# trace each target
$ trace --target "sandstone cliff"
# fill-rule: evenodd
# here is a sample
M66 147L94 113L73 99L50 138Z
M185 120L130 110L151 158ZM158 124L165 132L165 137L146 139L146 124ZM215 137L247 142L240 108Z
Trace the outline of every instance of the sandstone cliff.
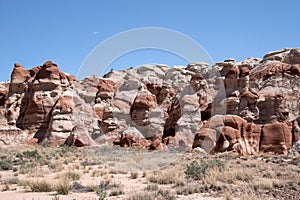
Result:
M171 68L164 65L149 65L108 73L102 78L92 76L80 81L75 78L60 71L55 63L48 61L41 66L28 70L16 63L9 82L0 84L0 145L42 143L55 146L62 144L81 146L108 143L123 146L140 146L152 149L165 149L169 146L182 146L201 147L212 153L226 151L235 151L241 154L254 154L260 151L269 151L277 153L287 153L291 146L299 140L300 84L300 49L283 49L278 51L269 53L261 59L251 58L238 62L232 59L217 63L211 67L204 63L191 63L186 66L175 66Z

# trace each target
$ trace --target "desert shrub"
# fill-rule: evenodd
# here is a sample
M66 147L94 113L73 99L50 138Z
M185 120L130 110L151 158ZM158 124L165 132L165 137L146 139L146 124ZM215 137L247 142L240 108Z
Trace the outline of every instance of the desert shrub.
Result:
M105 175L106 175L111 171L109 171L106 169L99 169L101 170L97 169L93 171L92 172L91 176L94 177L100 177L98 176L103 177Z
M246 189L248 190L243 191L242 195L240 197L241 200L249 200L258 199L262 199L262 197L258 195L251 189Z
M14 156L21 159L23 158L23 154L19 152Z
M166 190L159 189L158 191L143 191L135 193L129 196L128 200L154 200L152 199L161 200L175 200L176 198L176 196L172 193L170 191Z
M225 168L225 164L223 161L219 160L201 160L199 164L197 161L194 161L186 166L186 168L185 173L188 178L191 178L195 180L199 180L205 177L209 174L211 169L216 169L220 171L223 171Z
M143 171L142 177L147 177L147 172L145 171Z
M180 186L176 189L176 193L179 195L189 195L195 193L199 193L203 191L203 187L200 187L200 185L195 183L189 183L189 184L181 186Z
M19 173L22 174L30 174L36 172L36 170L37 164L34 162L27 162L25 163L21 165L20 165L19 169Z
M66 179L73 181L76 181L80 179L81 175L77 172L68 171L68 173L67 171L64 175L63 173L63 178Z
M289 163L297 166L300 167L300 157L295 157L297 158L293 158Z
M51 184L45 181L45 180L40 181L36 180L38 181L31 181L23 182L23 184L21 185L28 186L32 192L49 192L53 191Z
M158 185L154 184L150 184L149 186L148 184L144 190L149 191L157 191L159 189Z
M99 200L104 200L106 198L107 194L107 193L104 189L100 188L97 188L96 193L98 197Z
M32 151L30 151L28 150L23 152L23 156L27 158L34 158L38 160L41 159L41 156L36 149Z
M70 187L70 189L74 192L90 192L94 191L91 187L85 186L78 182L74 182Z
M127 200L151 200L156 199L156 197L155 193L146 191L141 191L143 192L138 192L130 195Z
M66 154L71 153L72 154L76 152L77 151L77 147L75 146L70 146L62 144L60 150L62 155L63 153L63 155Z
M48 163L48 168L54 171L54 172L58 172L63 170L64 168L63 163L59 161L55 161L57 162L52 162Z
M107 190L111 190L110 196L117 196L125 193L123 192L122 188L122 185L117 183L112 179L108 176L104 176L102 180L101 180L99 184L95 185L87 186L88 189L92 191L95 191L100 200L105 199L108 194Z
M241 170L237 170L235 173L235 176L238 180L246 182L250 182L250 181L254 180L254 176L253 173L252 173L248 171Z
M153 182L151 183L166 184L180 184L182 181L182 179L180 175L175 169L168 169L170 170L158 171L157 171L147 177L148 181Z
M56 195L50 200L59 200L60 199L58 195Z
M1 182L4 184L18 184L19 182L19 181L18 177L10 177L5 179Z
M273 181L271 180L266 180L262 181L258 181L252 185L252 188L255 190L253 191L268 190L272 190L274 186L273 185Z
M226 183L233 184L237 182L235 181L241 181L249 183L253 181L254 179L254 172L250 170L240 169L234 168L229 169L231 170L227 170L221 173L222 174L218 173L216 175L216 180L218 180Z
M138 177L138 173L136 172L131 172L130 178L131 177L133 179L137 179Z
M124 192L122 188L116 188L112 189L112 190L109 195L110 196L118 196L124 194Z
M10 188L9 184L4 184L4 189L3 187L2 192L7 191L11 190L10 189Z
M55 185L54 190L58 193L56 194L67 195L69 192L70 188L70 184L68 179L67 178L63 178L59 183Z
M168 190L165 190L159 189L157 193L157 199L168 200L175 200L176 198L176 197L173 193Z
M92 166L93 166L101 164L100 162L92 161L83 161L80 163L83 167Z
M0 163L0 170L5 171L13 169L12 168L12 164L10 162L3 160L1 160Z

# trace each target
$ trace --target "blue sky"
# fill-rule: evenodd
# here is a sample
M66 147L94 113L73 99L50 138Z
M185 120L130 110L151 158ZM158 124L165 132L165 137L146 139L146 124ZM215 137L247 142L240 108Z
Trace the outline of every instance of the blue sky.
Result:
M176 30L192 38L205 48L215 62L230 58L240 60L250 57L261 57L267 52L287 47L300 47L300 11L300 0L259 0L247 1L229 0L225 1L219 0L187 0L183 1L175 0L109 0L105 1L77 0L0 0L0 81L5 81L9 79L14 63L18 62L27 68L41 65L47 60L51 60L59 65L60 69L65 72L76 75L84 60L95 47L106 39L123 31L135 28L148 27L161 27ZM186 64L184 60L174 55L161 51L144 50L146 51L134 52L123 56L112 64L111 68L125 68L147 63L165 63L169 65Z

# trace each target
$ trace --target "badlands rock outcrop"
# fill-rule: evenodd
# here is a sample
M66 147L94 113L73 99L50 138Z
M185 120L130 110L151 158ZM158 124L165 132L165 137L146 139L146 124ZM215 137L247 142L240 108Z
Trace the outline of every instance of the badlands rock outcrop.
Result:
M243 155L255 154L260 151L286 154L299 139L300 85L300 49L284 49L266 54L263 59L251 58L238 62L232 59L217 63L210 68L206 63L198 62L191 63L186 66L146 65L140 67L117 71L112 71L103 77L91 76L81 81L60 71L55 63L48 61L41 66L27 70L19 64L15 64L10 82L0 84L0 145L42 143L54 146L62 144L81 146L108 143L123 146L137 146L164 150L171 146L176 147L189 146L195 148L200 147L211 153L227 151L233 151Z

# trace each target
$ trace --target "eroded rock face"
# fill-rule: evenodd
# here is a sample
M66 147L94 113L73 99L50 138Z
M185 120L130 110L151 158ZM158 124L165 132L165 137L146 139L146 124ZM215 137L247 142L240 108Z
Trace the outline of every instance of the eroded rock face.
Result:
M131 112L130 114L133 121L134 122L138 125L144 127L142 126L146 126L150 124L150 118L151 113L150 109L151 109L157 106L156 96L152 94L147 90L145 90L139 92L136 97L131 108Z
M6 127L13 130L18 130L19 134L29 135L25 138L31 139L29 138L36 138L39 143L45 141L52 145L56 145L63 144L70 135L70 134L74 134L74 128L78 125L74 123L74 108L76 111L76 102L74 105L74 98L79 99L73 87L74 77L65 74L58 69L57 65L49 61L48 61L41 66L36 67L30 70L27 70L22 66L16 63L11 76L11 82L9 86L8 96L5 102L6 114L5 112L6 121ZM86 144L90 144L92 140L85 140ZM15 141L16 143L20 143L20 141ZM83 103L80 98L79 102Z
M260 144L260 151L266 151L273 152L283 154L281 153L287 154L289 149L292 147L292 129L291 124L283 122L272 122L274 123L269 123L264 125L262 129L262 133Z
M200 147L212 153L216 152L231 151L235 151L242 155L256 154L260 151L280 153L287 154L292 145L292 140L293 136L291 124L286 122L276 122L265 124L260 126L253 123L249 123L240 117L233 115L226 115L224 116L218 115L211 118L197 133L194 141L193 148Z
M193 148L200 147L211 153L229 151L233 151L237 152L242 155L247 155L254 154L258 153L259 149L260 139L260 127L254 124L248 122L242 118L238 116L234 115L216 115L203 125L198 131L195 136Z
M0 92L0 106L4 106L4 105L8 98L8 90L4 88L5 89L1 89Z
M68 75L60 71L57 65L49 61L40 66L27 70L19 64L15 64L11 77L10 83L0 83L0 138L3 144L47 142L51 145L58 145L62 144L79 146L108 143L124 146L139 146L151 149L166 149L170 146L180 147L184 146L199 147L211 153L227 151L233 151L243 155L255 154L261 151L269 151L277 153L286 153L300 138L299 120L300 104L300 49L284 49L266 54L263 59L249 58L240 62L230 59L217 63L210 68L207 63L197 62L189 63L187 67L177 66L170 68L165 65L146 65L136 68L118 71L111 71L102 78L91 76L79 81L73 76Z

